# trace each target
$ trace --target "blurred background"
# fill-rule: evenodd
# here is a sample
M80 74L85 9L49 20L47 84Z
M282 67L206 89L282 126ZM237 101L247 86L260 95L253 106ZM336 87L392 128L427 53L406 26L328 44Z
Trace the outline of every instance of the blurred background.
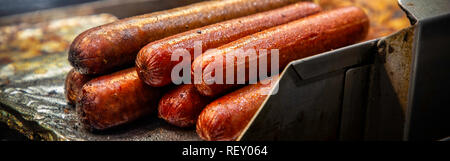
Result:
M39 10L52 8L65 6L84 3L89 2L96 1L98 0L4 0L0 1L0 17L11 15L28 12Z
M0 0L0 18L12 15L40 10L66 6L71 5L84 3L89 2L96 1L98 0ZM0 121L0 141L14 141L27 140L27 137L22 134L16 130L10 129L6 123Z
M67 50L72 40L80 33L90 28L115 21L119 19L147 13L191 4L203 0L87 0L0 0L0 91L4 86L12 85L18 81L15 77L16 73L30 73L37 77L36 80L29 81L34 85L40 81L46 81L38 77L47 78L48 74L64 74L71 68L67 61ZM328 9L351 5L359 6L367 12L371 22L371 28L367 40L383 37L409 26L409 21L403 11L398 7L397 0L309 0L320 4L323 8ZM47 140L47 135L35 131L35 125L26 125L27 120L17 120L22 115L3 109L9 109L0 101L0 140L23 140L27 138L35 140ZM47 69L59 69L48 73ZM59 77L55 80L61 81Z

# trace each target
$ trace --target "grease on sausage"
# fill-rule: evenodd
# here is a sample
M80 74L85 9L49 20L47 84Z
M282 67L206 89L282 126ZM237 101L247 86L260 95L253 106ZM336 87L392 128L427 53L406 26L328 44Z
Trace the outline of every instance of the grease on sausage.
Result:
M138 78L135 68L130 68L93 79L85 84L82 89L76 105L81 120L87 129L92 130L102 130L130 122L135 120L141 117L156 111L159 100L162 95L162 90L159 88L154 88L147 85Z
M128 18L123 19L115 22L92 28L78 35L72 43L70 47L68 59L74 68L79 72L83 74L103 74L133 63L140 48L150 42L178 33L199 27L234 18L245 16L251 14L276 8L299 1L297 0L224 0L222 1L214 0L194 4L169 10L156 12Z
M301 2L273 10L267 11L244 17L226 21L199 28L178 34L150 43L141 49L136 59L137 70L140 78L149 85L157 87L163 86L171 83L171 74L173 67L180 63L183 60L175 61L171 61L172 53L177 49L185 49L190 53L191 59L191 63L194 58L194 42L200 42L203 52L209 49L218 47L225 44L243 37L269 28L275 26L287 23L321 11L321 8L317 5L311 2Z
M210 141L225 141L236 140L239 135L240 135L251 119L267 97L270 91L274 86L276 81L278 80L278 76L273 76L266 81L269 83L261 84L261 83L249 85L242 88L219 98L206 106L198 118L196 129L197 133L202 139Z
M200 69L204 75L208 74L215 75L215 68L221 68L226 70L227 63L233 63L229 59L225 59L225 56L238 58L245 54L242 52L228 52L235 49L242 49L245 51L252 49L256 50L257 57L254 61L258 60L263 56L271 57L270 49L279 49L279 69L281 70L291 61L327 51L355 43L364 39L368 33L369 25L369 19L362 9L355 7L346 7L320 13L263 31L237 40L222 46L211 52L206 52L194 60L191 73L194 75L194 69ZM195 84L196 88L202 95L213 96L223 93L231 88L235 87L235 84L216 84L218 83L207 84L202 77L200 83ZM249 61L245 60L245 78L248 82L249 65ZM214 60L220 57L222 57L224 63L220 64ZM267 53L260 54L258 49L268 49ZM237 69L238 63L234 61L233 67ZM228 78L224 71L223 82ZM267 67L271 66L270 61L268 61Z
M213 99L200 95L192 84L186 84L184 85L178 86L174 89L165 94L161 99L159 103L158 110L158 116L166 121L171 124L180 127L189 127L194 126L197 121L198 116L205 106Z

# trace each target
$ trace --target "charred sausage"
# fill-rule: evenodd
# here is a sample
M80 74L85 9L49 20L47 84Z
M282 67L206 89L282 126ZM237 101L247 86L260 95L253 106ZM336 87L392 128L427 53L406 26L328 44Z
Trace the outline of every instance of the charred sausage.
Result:
M320 13L263 31L237 40L222 46L211 52L206 52L194 60L191 73L194 75L194 69L198 69L202 71L203 75L208 74L215 75L215 69L218 68L226 69L227 63L232 63L232 67L237 68L237 61L231 61L225 57L240 58L245 52L228 52L235 49L242 49L247 52L249 48L256 51L257 57L254 61L258 60L264 56L271 58L270 49L278 49L279 53L279 69L281 70L291 61L309 56L334 49L355 43L364 39L368 33L369 23L369 19L362 9L355 7L346 7ZM195 84L196 88L202 95L211 96L220 94L234 87L234 84L205 83L204 75L199 83ZM245 59L245 80L248 81L249 75L249 61ZM260 53L259 49L268 49L266 53ZM224 71L223 82L227 79ZM214 61L220 57L223 61ZM266 67L271 67L269 60Z
M270 91L274 86L276 81L278 80L278 76L274 76L269 78L267 83L263 84L259 83L246 86L227 95L223 96L207 105L198 118L196 129L197 133L202 139L210 141L228 141L237 139L248 123L267 97Z
M139 49L150 42L178 33L199 27L222 21L276 8L295 2L299 0L214 0L194 4L182 7L123 19L115 22L92 28L82 33L74 39L70 47L68 59L73 67L79 72L83 74L103 74L126 65L134 63L135 58Z
M166 121L171 124L180 127L189 127L194 126L197 120L198 116L205 106L212 101L212 98L200 95L192 84L187 84L179 86L165 94L161 99L159 103L158 110L158 116Z
M229 20L178 34L150 43L141 49L136 59L136 65L139 76L143 81L152 86L157 87L163 86L171 83L171 74L173 67L181 62L183 60L175 61L171 61L172 53L177 49L185 49L190 53L191 59L191 63L194 58L194 42L200 41L203 52L211 48L215 48L248 35L279 25L319 12L322 9L317 5L311 2L301 2L273 10L259 13L245 17Z
M151 87L147 85L139 79L135 68L130 68L107 75L95 78L85 84L82 89L78 100L76 106L81 119L87 129L92 130L102 130L119 125L130 122L150 113L156 111L159 100L162 95L161 89Z
M92 77L87 75L84 75L80 73L73 69L71 69L67 75L66 77L64 89L65 89L65 95L67 100L69 104L71 104L75 105L76 100L83 85L87 82L92 79Z

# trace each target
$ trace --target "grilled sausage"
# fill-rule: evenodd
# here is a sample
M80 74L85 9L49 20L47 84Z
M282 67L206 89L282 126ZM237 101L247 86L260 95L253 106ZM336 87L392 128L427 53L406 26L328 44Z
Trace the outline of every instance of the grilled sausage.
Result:
M138 78L135 68L130 68L107 75L95 78L85 84L82 89L76 106L81 119L87 129L92 130L102 130L119 125L130 122L150 113L156 111L159 100L162 95L161 89L148 86Z
M175 61L171 61L172 53L177 49L185 49L191 54L191 63L194 58L194 42L200 41L203 52L211 48L215 48L248 35L279 25L316 13L322 9L319 6L311 2L300 2L295 4L287 6L277 9L256 14L240 18L230 20L214 24L193 30L188 31L153 42L147 45L141 49L136 59L136 65L139 76L143 81L152 86L157 87L163 86L171 83L171 74L173 67L180 63L183 60Z
M206 52L194 60L191 73L194 75L194 69L200 69L204 75L206 74L215 75L215 68L230 70L235 69L226 69L227 63L233 63L232 59L228 59L224 57L238 58L243 56L245 52L228 52L234 49L242 49L245 51L252 49L256 50L257 60L263 57L271 58L270 49L279 49L279 69L282 69L291 61L327 51L352 44L364 39L368 32L369 24L369 19L362 9L355 7L346 7L320 13L263 31L240 39L222 46L211 52ZM202 95L211 96L217 95L226 91L234 87L233 83L230 84L206 83L203 75L200 83L195 84L196 88ZM249 77L249 61L245 59L245 80L248 81ZM259 53L259 49L267 49L267 53ZM238 67L237 60L234 64L228 66ZM221 57L224 61L220 64L221 61L214 61ZM223 82L227 79L224 71ZM272 66L268 60L267 67Z
M67 100L69 104L75 104L75 102L78 96L79 96L79 92L84 84L90 80L92 79L92 77L87 75L84 75L80 73L73 69L71 69L67 75L66 77L64 89L65 89L65 95Z
M297 0L221 0L223 1L214 0L194 4L183 7L132 17L124 19L90 29L80 34L71 44L68 58L73 67L82 74L102 74L124 66L133 63L140 48L152 41L156 40L178 33L199 27L222 21L276 8L299 1Z
M253 116L267 97L278 78L278 76L269 77L267 84L251 84L224 96L223 96L207 105L198 118L196 129L197 133L202 139L212 141L224 141L235 140L239 136Z
M164 95L160 101L158 108L158 116L166 121L171 124L180 127L189 127L194 126L197 120L198 116L205 106L213 99L200 95L192 84L186 84L177 87Z

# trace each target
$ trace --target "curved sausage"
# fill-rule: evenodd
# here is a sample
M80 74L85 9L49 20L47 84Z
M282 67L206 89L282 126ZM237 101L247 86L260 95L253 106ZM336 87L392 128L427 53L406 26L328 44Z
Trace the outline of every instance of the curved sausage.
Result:
M207 105L198 118L196 126L196 132L202 139L210 141L225 141L236 140L256 112L267 97L270 91L278 79L278 76L269 77L267 84L261 84L261 83L249 85L224 96Z
M226 63L233 63L234 68L238 67L237 61L233 61L224 57L238 58L243 56L244 52L228 52L235 49L242 49L245 51L252 49L256 50L257 57L254 61L266 56L269 60L271 56L270 49L279 49L279 69L281 70L291 61L345 46L352 44L364 39L368 33L369 25L369 19L362 9L355 7L346 7L320 13L263 31L240 39L220 47L216 51L206 52L193 61L191 72L194 76L194 69L200 69L204 75L206 74L215 75L215 68L226 69ZM203 78L200 83L195 84L196 88L202 95L213 96L220 94L234 87L236 83L223 84L213 83L207 84ZM245 80L249 81L249 61L245 59ZM268 49L267 53L259 54L259 49ZM221 65L220 62L214 60L221 57L223 61ZM223 82L228 78L224 71ZM272 66L268 60L267 67Z
M162 95L162 90L159 88L154 88L147 85L138 78L135 68L130 68L93 79L85 84L82 89L76 105L81 120L87 129L92 130L102 130L119 125L130 122L150 113L156 111L159 100Z
M186 49L190 54L192 63L194 56L194 42L201 41L202 53L208 49L215 48L240 38L269 28L275 26L287 23L294 20L319 12L322 9L317 5L311 2L301 2L273 10L267 11L244 17L230 20L214 24L175 35L150 43L141 49L136 59L137 70L140 78L149 85L156 87L164 86L171 83L171 73L173 68L183 60L171 61L172 53L177 49Z
M171 124L180 127L190 127L194 125L197 121L198 116L205 106L213 99L200 95L192 84L186 84L177 87L165 94L162 98L159 103L158 110L158 116L166 121Z
M276 8L299 1L297 0L221 0L223 1L214 0L194 4L183 7L127 18L115 22L92 28L82 33L74 39L70 47L68 59L74 68L79 72L83 74L103 74L133 63L140 48L152 41L156 40L178 33L218 22Z
M66 77L64 88L65 90L65 96L69 104L75 104L75 103L83 85L87 82L92 79L92 77L87 75L84 75L80 73L73 69L71 69L68 73Z

